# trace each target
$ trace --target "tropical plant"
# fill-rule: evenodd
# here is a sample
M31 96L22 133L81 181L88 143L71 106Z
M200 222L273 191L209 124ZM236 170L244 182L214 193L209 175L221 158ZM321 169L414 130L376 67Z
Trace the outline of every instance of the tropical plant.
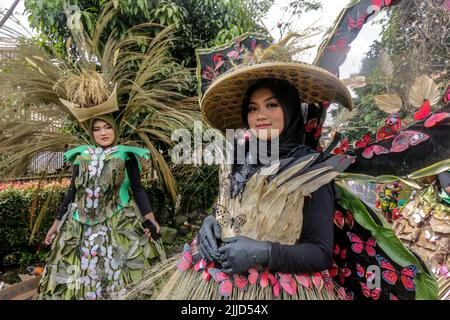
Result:
M25 0L25 7L30 15L29 19L31 26L47 36L54 43L60 48L64 47L71 33L68 26L70 16L75 18L85 26L88 33L92 35L95 28L95 24L104 6L110 4L117 10L117 14L112 18L100 40L106 43L109 32L116 29L118 37L123 37L131 27L144 23L152 22L167 26L174 25L177 30L177 38L171 49L172 55L187 67L195 67L195 49L223 43L240 34L251 31L265 31L259 25L258 15L264 14L270 7L273 1L269 0L171 0L164 1L148 0L133 1L129 0L74 0L70 2L63 0L44 1L40 0ZM145 50L142 42L141 47Z
M69 100L77 97L99 94L99 85L88 85L97 74L96 84L103 84L102 92L107 95L116 87L118 103L120 110L116 116L120 123L122 143L141 146L150 149L152 156L149 171L155 170L172 197L176 199L176 190L174 178L167 161L168 155L164 154L174 143L171 139L172 131L177 128L190 128L196 119L200 119L196 101L185 97L183 93L187 91L192 77L191 72L177 64L169 54L169 49L175 40L173 28L149 23L134 27L121 39L117 36L118 31L109 32L107 41L103 43L101 39L109 23L118 12L113 8L105 7L98 20L91 35L86 29L74 30L67 40L64 54L59 54L57 49L48 41L45 49L28 42L18 43L18 58L4 61L0 75L1 92L14 99L15 104L4 105L0 111L0 178L5 178L24 173L28 164L34 156L41 152L64 151L69 145L89 142L89 137L82 134L83 130L68 130L64 125L68 120L73 121L72 116L58 98ZM144 53L140 49L141 42L148 48ZM154 37L148 36L148 30L152 30ZM84 90L81 94L76 88Z

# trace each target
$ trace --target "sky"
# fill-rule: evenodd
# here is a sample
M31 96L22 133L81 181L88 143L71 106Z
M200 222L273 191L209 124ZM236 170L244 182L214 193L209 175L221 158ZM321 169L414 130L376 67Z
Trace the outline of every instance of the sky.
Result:
M383 16L380 14L373 20L364 26L359 35L351 45L351 49L345 62L341 67L340 76L342 79L346 79L352 74L358 73L362 59L368 50L371 43L379 36L381 30L381 26L375 22ZM313 24L321 27L326 30L333 25L336 19L349 0L318 0L322 5L322 9L314 12L309 12L300 17L294 17L292 20L294 30L301 30ZM287 0L275 0L275 3L263 21L275 39L279 40L279 32L276 26L278 22L286 21L289 17L282 8L286 5ZM34 33L28 25L27 17L24 13L24 0L21 0L15 10L15 16L29 33ZM317 48L322 41L323 33L311 39L310 43L316 46L316 48L311 49L308 54L302 57L306 62L312 62L317 52ZM0 8L8 8L15 0L0 0ZM9 27L22 29L10 19L8 22Z

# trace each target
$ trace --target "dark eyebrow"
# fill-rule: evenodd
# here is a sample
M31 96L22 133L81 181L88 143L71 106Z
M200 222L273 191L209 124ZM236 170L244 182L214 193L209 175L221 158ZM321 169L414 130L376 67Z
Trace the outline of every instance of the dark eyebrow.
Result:
M263 101L264 102L266 102L272 99L278 99L274 96L272 96L268 98ZM253 101L250 101L249 104L257 104Z

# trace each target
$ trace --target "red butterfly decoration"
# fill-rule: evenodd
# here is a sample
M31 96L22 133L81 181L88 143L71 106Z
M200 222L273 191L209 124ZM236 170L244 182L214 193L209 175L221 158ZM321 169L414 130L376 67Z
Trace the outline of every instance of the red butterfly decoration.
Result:
M320 138L322 132L323 124L319 125L316 129L316 130L314 134L314 138L316 139Z
M361 278L365 278L364 277L369 281L373 281L374 277L375 277L375 273L370 272L365 270L359 263L356 263L356 271L357 275Z
M368 131L362 138L362 139L354 143L354 146L357 148L363 148L367 146L370 143L371 139L370 133Z
M341 211L337 210L335 210L334 217L334 223L342 230L346 222L350 230L352 229L354 225L354 221L352 212L347 210L344 218L344 214Z
M358 236L350 232L346 232L349 238L352 243L351 247L352 251L359 254L363 252L364 249L369 256L373 257L376 253L375 249L376 245L376 240L372 237L367 240L368 241L364 241Z
M268 276L271 287L272 285L272 290L275 297L276 298L278 298L280 293L280 282L278 282L276 276L271 273L269 273L269 276ZM295 283L295 280L294 281Z
M372 145L368 147L363 151L362 156L367 159L370 159L375 155L389 154L389 150L386 148L382 146L378 145Z
M406 150L411 146L415 146L429 139L429 135L416 131L404 131L394 138L390 151L393 152L401 152Z
M207 69L203 71L202 76L204 79L208 80L212 80L216 79L219 74L216 69L211 66L207 66L206 68Z
M361 29L364 24L365 21L368 16L368 14L363 14L365 15L360 16L356 22L351 16L349 16L348 21L348 26L350 31L354 30L355 29Z
M251 285L255 285L256 284L259 277L259 274L256 268L252 268L248 270L249 273L248 278L249 282Z
M265 288L268 284L269 286L269 271L267 267L261 274L260 277L260 283L261 288Z
M374 145L368 146L371 140L371 137L369 132L363 136L361 140L358 141L354 144L356 148L364 148L366 149L362 152L362 156L367 159L371 158L375 155L387 154L389 151L388 149L382 146L378 145Z
M181 258L177 263L176 265L178 270L182 272L186 271L191 267L193 260L192 254L191 251L191 246L190 248L189 244L185 244L183 249L183 253Z
M293 274L288 274L278 273L279 278L279 282L284 291L291 295L291 296L296 294L297 288L297 283L292 275Z
M340 141L340 146L333 149L332 153L335 154L344 154L348 151L349 147L349 142L347 138L344 139Z
M336 52L341 49L346 48L347 51L350 50L350 46L347 46L347 40L343 38L342 38L338 40L335 45L331 45L327 47L328 52L329 51Z
M398 132L401 128L401 120L398 114L399 113L392 113L385 121L384 125L377 131L376 136L376 140L379 141L390 138L391 137L398 133Z
M406 290L411 291L415 291L415 285L413 280L416 275L418 271L417 267L413 265L409 265L401 270L400 272L396 270L394 266L387 260L380 255L376 255L376 258L381 268L385 269L382 273L382 277L387 283L391 285L395 285L399 277L401 281Z
M380 8L380 10L383 4L383 0L372 0L372 5L374 5ZM384 6L390 6L392 2L392 0L384 0Z
M421 120L422 120L429 116L429 115L431 111L431 106L429 100L425 99L424 99L423 103L418 111L414 113L414 120L418 121Z
M198 259L198 260L194 265L194 270L199 271L205 269L207 265L207 261L203 259Z
M309 133L316 129L318 125L318 118L313 118L308 121L305 127L305 131Z
M304 273L302 274L296 274L294 275L296 279L299 284L306 288L310 288L312 286L312 282L310 277L308 274Z
M442 97L444 103L446 104L450 102L450 86L449 84L443 97L443 99ZM447 2L450 4L450 1Z
M442 112L434 114L427 119L425 120L424 125L426 128L430 128L433 127L444 120L448 118L450 118L450 113L446 112Z
M332 266L329 271L331 277L333 277L333 278L339 275L339 280L341 285L344 285L345 281L345 278L350 277L351 273L352 273L350 269L346 267L342 268L338 268L340 267L334 262Z
M246 291L248 287L249 282L247 278L245 276L238 274L234 274L233 277L234 282L237 288L242 291Z
M335 244L335 249L334 247L333 254L334 256L338 256L339 255L342 260L345 260L347 257L347 249L345 248L341 250L339 244Z
M229 275L220 270L216 268L212 268L208 270L210 271L209 272L215 281L219 283L219 293L223 296L227 297L231 295L233 285Z
M374 300L379 300L381 292L381 288L377 288L370 290L365 283L360 282L360 287L361 285L362 292L365 297L370 298Z

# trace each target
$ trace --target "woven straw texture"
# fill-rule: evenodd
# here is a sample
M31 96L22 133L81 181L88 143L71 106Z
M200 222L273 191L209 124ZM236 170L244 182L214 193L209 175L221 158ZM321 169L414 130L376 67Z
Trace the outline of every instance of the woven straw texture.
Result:
M266 78L271 78L287 80L298 89L302 102L315 103L320 103L326 101L339 103L350 109L352 108L352 101L350 93L346 87L337 77L325 70L308 64L292 62L267 62L259 64L237 67L216 80L208 89L202 99L201 104L202 113L205 120L212 126L224 132L227 129L233 129L242 128L243 124L241 120L241 109L244 96L249 87L258 80Z
M116 90L117 86L115 86L113 91L109 98L103 103L93 107L87 108L82 108L78 105L66 100L60 98L60 100L68 109L75 117L78 121L82 122L92 118L98 116L111 113L119 110L117 102L117 95Z

